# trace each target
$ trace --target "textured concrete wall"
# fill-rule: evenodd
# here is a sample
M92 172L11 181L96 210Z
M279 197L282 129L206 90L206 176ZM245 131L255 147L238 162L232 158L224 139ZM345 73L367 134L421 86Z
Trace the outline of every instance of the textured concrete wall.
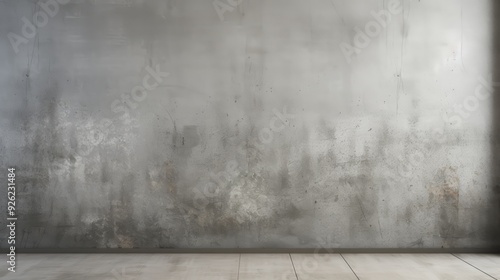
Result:
M492 0L442 0L438 1L394 0L241 0L112 0L48 1L7 0L0 2L1 165L17 167L18 248L117 248L230 248L235 247L450 248L499 246L498 196L500 192L492 170L492 95L496 88L489 75L494 71ZM5 226L1 226L0 246L7 247ZM6 208L6 195L0 196L1 210Z

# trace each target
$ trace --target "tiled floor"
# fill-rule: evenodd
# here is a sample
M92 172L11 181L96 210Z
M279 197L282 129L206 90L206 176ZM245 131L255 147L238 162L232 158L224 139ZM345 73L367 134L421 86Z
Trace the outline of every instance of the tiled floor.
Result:
M0 279L70 280L160 280L197 280L204 279L265 280L269 279L286 280L306 280L337 279L345 280L368 279L378 280L405 279L445 280L450 279L479 280L500 279L500 255L462 254L299 254L49 254L23 254L18 256L15 273L8 272L5 264L0 273Z

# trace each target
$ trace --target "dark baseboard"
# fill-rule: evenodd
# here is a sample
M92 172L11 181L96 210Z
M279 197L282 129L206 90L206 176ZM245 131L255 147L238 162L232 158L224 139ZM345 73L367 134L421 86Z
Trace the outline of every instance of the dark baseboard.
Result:
M187 254L198 253L219 253L223 254L236 253L308 253L388 253L491 253L500 253L500 248L329 248L331 249L323 248L214 248L184 249L178 248L38 248L34 249L16 249L16 254L96 254L119 253L162 254L179 254L183 253ZM5 247L0 250L3 253L8 253Z

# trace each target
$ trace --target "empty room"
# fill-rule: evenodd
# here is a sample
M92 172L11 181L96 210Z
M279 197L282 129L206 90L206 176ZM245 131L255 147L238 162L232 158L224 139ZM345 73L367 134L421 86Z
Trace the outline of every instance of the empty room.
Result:
M0 195L0 280L309 280L336 279L349 280L438 279L488 280L500 278L500 0L0 0L0 179L3 186Z

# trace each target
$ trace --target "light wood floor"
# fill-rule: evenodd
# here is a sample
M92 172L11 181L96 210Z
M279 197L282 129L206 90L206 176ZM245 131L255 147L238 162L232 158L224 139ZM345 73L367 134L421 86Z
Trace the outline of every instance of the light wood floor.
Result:
M15 273L7 272L7 264L4 262L0 275L0 279L59 280L148 280L170 279L175 280L225 279L244 280L265 280L269 279L288 280L304 280L339 279L343 280L370 279L376 280L405 279L445 280L449 279L484 280L500 279L500 255L466 254L310 254L23 254L18 256Z

